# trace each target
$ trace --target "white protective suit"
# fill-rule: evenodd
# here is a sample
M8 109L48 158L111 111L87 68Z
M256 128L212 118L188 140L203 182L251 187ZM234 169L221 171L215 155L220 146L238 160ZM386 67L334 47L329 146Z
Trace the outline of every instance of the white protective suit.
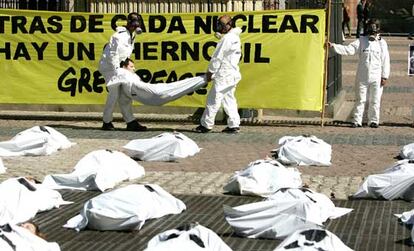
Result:
M0 174L5 173L6 172L6 168L3 163L2 159L0 157Z
M322 226L325 221L329 219L335 219L352 211L352 209L336 207L330 199L322 194L313 192L308 189L282 189L271 196L264 201L242 205L232 208L228 206L224 205L224 214L227 221L233 228L235 233L241 236L251 238L263 238L276 239L283 238L298 230L306 228L315 228Z
M104 193L87 201L80 213L80 214L68 220L64 227L69 228L73 228L79 231L87 227L90 229L101 230L138 230L142 228L146 220L161 217L170 214L179 214L187 208L184 203L167 192L159 186L154 184L148 184L146 185L130 185Z
M53 189L68 189L95 190L104 191L115 186L117 184L122 181L136 179L144 176L145 172L144 168L124 153L118 151L106 150L96 150L84 156L76 165L72 173L66 174L61 174L47 175L44 179L42 185Z
M405 159L414 159L414 143L413 143L406 145L401 149L400 156L401 157Z
M275 153L275 158L279 161L284 164L291 165L308 165L327 166L331 165L331 156L332 150L330 145L321 139L314 136L285 136L279 139L278 143L280 147L271 151Z
M25 178L12 178L4 181L0 184L0 225L3 225L7 223L16 224L25 222L32 219L39 212L50 210L54 208L57 208L61 205L69 204L72 202L65 202L59 192L49 189L43 187L30 181Z
M414 53L409 59L409 76L413 76L414 74Z
M414 208L413 210L405 212L404 212L401 214L393 214L400 219L399 220L399 221L407 225L411 226L411 243L414 244L414 227L412 227L414 225Z
M398 199L402 199L410 201L414 201L414 160L402 160L397 162L392 166L386 169L383 173L379 174L370 175L365 179L363 183L358 190L353 196L353 198L374 198L390 200Z
M241 46L240 35L242 31L240 28L236 27L231 29L228 33L224 35L218 43L215 51L211 59L207 70L212 73L213 85L208 95L207 100L206 107L200 121L201 125L209 129L211 129L214 125L216 115L222 104L228 118L227 123L230 128L240 127L240 117L238 113L238 109L235 94L237 83L241 80L241 76L238 64L241 59Z
M121 85L122 90L119 95L124 100L128 99L137 101L145 105L150 105L159 106L175 100L196 90L206 85L206 81L205 76L198 76L170 83L160 84L152 84L143 82L138 75L126 69L121 68L116 72L119 73L109 81L108 85Z
M215 233L211 230L201 225L194 223L179 227L175 229L168 230L159 234L155 236L148 242L148 247L143 251L173 251L177 250L188 251L198 250L211 251L231 251L231 248Z
M383 89L381 86L381 78L388 79L390 74L390 58L386 41L378 36L375 41L369 41L369 36L363 36L348 45L332 44L335 52L341 55L352 55L356 54L359 56L359 60L356 78L355 89L356 102L354 110L354 123L362 125L363 114L368 93L369 92L368 124L374 123L379 124L380 110L380 103Z
M35 126L19 133L9 141L0 142L0 156L30 156L49 155L59 150L69 148L75 144L70 142L67 137L62 134L54 129L50 127L46 126Z
M59 245L55 242L48 242L41 238L37 236L25 228L15 225L9 224L4 225L0 226L0 250L3 251L60 251Z
M128 155L135 159L138 159L144 161L173 161L195 155L201 150L195 142L183 134L176 132L171 133L163 133L148 139L139 139L133 140L129 142L123 147Z
M103 114L103 122L108 123L113 121L113 113L117 100L124 120L128 123L135 119L133 115L131 103L132 101L124 95L121 95L121 86L116 84L111 84L110 81L113 77L117 75L120 68L120 63L130 56L134 48L135 33L131 34L126 27L117 27L115 32L111 37L109 42L105 47L99 63L99 71L103 76L107 84L108 92L107 98Z
M302 186L301 173L295 168L287 168L275 160L269 159L262 160L259 160L249 163L248 167L241 171L236 171L234 175L230 178L228 182L223 188L225 192L243 195L253 195L267 197L282 188L298 188Z
M274 251L324 251L322 250L331 251L353 251L348 247L335 235L327 230L314 228L312 229L298 230L285 239Z

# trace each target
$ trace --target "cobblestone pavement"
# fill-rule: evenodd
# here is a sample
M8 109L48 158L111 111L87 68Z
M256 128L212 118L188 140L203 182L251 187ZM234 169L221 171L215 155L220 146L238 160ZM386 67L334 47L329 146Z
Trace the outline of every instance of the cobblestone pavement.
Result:
M346 199L348 195L356 191L363 177L372 173L379 172L393 163L402 145L414 142L413 128L406 126L383 126L375 130L370 128L352 129L346 126L327 126L323 127L316 125L274 126L242 126L242 132L237 135L228 135L219 132L225 127L221 124L215 128L213 133L205 134L197 134L190 131L195 125L191 123L146 123L150 131L137 133L120 130L109 132L98 130L101 122L87 121L80 122L74 121L62 121L0 120L0 140L7 140L23 129L36 125L48 125L56 129L78 144L73 147L49 156L31 157L13 157L3 158L3 162L8 169L7 173L0 176L2 180L8 177L24 175L30 175L42 180L44 175L52 173L69 173L81 157L93 150L104 149L122 150L122 146L130 140L138 138L146 138L157 135L163 132L175 130L183 133L196 141L202 149L200 153L195 156L176 162L139 162L145 169L147 173L143 179L129 182L140 182L157 183L172 193L191 194L221 194L223 186L234 171L244 168L249 162L266 157L272 149L276 148L278 139L286 135L292 135L313 134L331 144L333 148L332 167L298 167L302 174L303 182L307 184L313 189L328 195L334 194L337 199ZM116 123L116 127L122 127L123 123Z
M414 78L409 78L406 74L406 51L409 43L403 38L386 38L390 47L392 63L392 74L388 84L385 88L382 101L381 127L377 129L365 128L352 129L342 121L329 121L328 125L323 127L317 125L318 119L303 120L298 122L290 118L272 118L279 123L246 123L242 125L242 131L237 135L228 135L220 133L224 126L218 124L212 133L204 134L196 134L191 131L196 125L184 117L173 116L171 120L158 121L148 115L137 114L151 130L139 133L125 131L118 113L115 125L119 130L112 132L101 131L100 113L73 113L69 115L62 113L0 111L0 140L7 140L24 129L37 125L47 125L56 129L78 144L73 147L50 156L32 157L13 157L3 158L3 162L8 169L6 174L0 175L0 181L12 176L30 175L42 180L47 173L68 173L85 154L98 149L107 149L120 150L129 140L154 136L166 131L176 130L185 134L197 142L203 150L195 156L176 162L138 162L146 169L146 175L142 180L129 181L135 183L146 182L159 184L170 192L182 194L222 194L222 187L234 172L244 168L250 162L270 155L270 151L277 147L277 140L283 136L309 134L315 135L332 145L332 167L297 167L302 174L303 182L315 190L338 199L346 199L348 195L354 193L365 176L380 172L394 163L402 146L414 142L413 115L414 100L413 95ZM347 93L347 101L354 101L353 86L357 61L355 57L343 57L343 86ZM27 118L37 115L33 120ZM13 116L21 118L16 121Z

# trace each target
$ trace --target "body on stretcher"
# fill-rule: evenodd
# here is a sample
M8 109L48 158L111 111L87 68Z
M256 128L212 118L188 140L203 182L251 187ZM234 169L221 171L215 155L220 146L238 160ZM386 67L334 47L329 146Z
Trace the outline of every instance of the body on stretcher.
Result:
M152 84L143 82L138 75L125 69L121 68L117 70L117 75L112 78L107 85L121 85L122 93L132 99L146 105L160 106L173 101L199 89L205 86L207 83L205 75L185 79L170 83Z

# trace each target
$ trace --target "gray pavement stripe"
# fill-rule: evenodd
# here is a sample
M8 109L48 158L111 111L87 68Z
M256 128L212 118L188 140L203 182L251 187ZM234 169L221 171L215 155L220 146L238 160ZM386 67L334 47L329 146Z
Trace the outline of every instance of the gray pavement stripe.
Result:
M399 77L409 77L407 71L405 70L396 70L391 72L390 78ZM344 70L343 72L342 70L342 75L345 76L356 76L356 70ZM410 81L409 79L408 81Z
M385 86L383 89L383 93L414 93L414 86ZM355 87L353 86L343 86L342 88L347 92L355 92Z
M351 134L340 134L336 133L332 134L314 134L314 135L330 144L361 145L395 145L402 146L414 142L414 134L408 135L402 135L394 134L390 135L378 134L371 135L367 134L359 134L358 132ZM219 142L261 143L276 144L279 138L288 135L286 134L281 134L257 132L242 132L236 135L231 135L220 133L211 133L203 134L191 132L190 130L176 130L183 133L195 141L208 142L214 141ZM95 129L87 129L54 127L60 132L69 138L96 139L112 139L131 140L139 138L149 138L169 130L161 130L141 132L117 131L103 131ZM0 136L7 136L11 137L27 128L0 128ZM308 134L307 130L305 129L294 134L298 135Z
M391 59L393 55L405 55L407 58L408 54L408 45L406 50L392 50L390 51L391 57Z
M234 173L226 173L216 172L212 173L206 172L189 173L185 172L158 172L147 172L145 176L139 180L130 181L124 184L141 183L156 183L171 193L182 194L222 194L224 186L233 174ZM333 193L336 199L347 199L349 195L353 194L358 190L359 186L363 180L363 177L356 176L354 177L344 176L332 177L328 177L320 175L314 176L306 175L302 175L303 184L309 186L310 189L324 194L330 197Z
M343 63L353 63L357 64L359 60L360 59L348 58L344 57L342 60ZM404 59L392 59L392 63L407 63L407 59L403 60Z
M223 194L223 188L233 174L234 173L212 172L195 172L173 171L146 171L144 178L123 182L116 187L118 187L130 184L143 184L154 183L159 185L169 192L176 194L199 194L218 195ZM357 176L334 176L336 177L318 175L314 176L308 175L301 175L303 185L307 185L310 189L324 194L330 197L332 193L334 194L336 199L347 199L349 195L355 193L363 180L363 177ZM6 173L0 175L0 182L12 177L7 173ZM21 173L21 176L32 175L28 173Z
M407 41L406 43L401 43L403 44L397 43L399 44L395 43L388 43L388 47L389 47L391 51L392 49L393 48L398 47L407 49L409 44L411 43Z
M412 43L413 42L407 39L403 40L396 40L388 38L385 38L387 42L389 49L389 50L393 50L391 49L396 47L403 48L407 48L410 43ZM347 45L356 40L354 39L347 39L343 44L343 45Z
M414 122L414 106L412 106L411 109L411 115L413 119L413 124Z

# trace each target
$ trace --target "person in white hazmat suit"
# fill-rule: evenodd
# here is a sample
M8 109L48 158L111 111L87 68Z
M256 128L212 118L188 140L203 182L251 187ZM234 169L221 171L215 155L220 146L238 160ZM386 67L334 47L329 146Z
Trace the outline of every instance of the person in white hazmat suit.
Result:
M10 224L0 225L0 250L3 251L61 251L59 245L55 242L48 242L43 239L41 234L39 234L37 226L32 223L25 223L18 225Z
M2 174L6 172L6 168L3 163L2 159L0 157L0 174Z
M232 249L215 233L211 230L197 223L188 223L174 229L170 229L155 236L148 242L148 247L143 251L160 251L181 250L196 251L194 250L215 251L231 251Z
M333 48L335 52L341 55L352 55L356 54L359 56L359 60L356 78L356 101L354 111L354 115L352 127L356 128L362 126L363 115L368 94L369 92L368 104L369 102L368 115L368 125L372 128L378 128L380 120L380 103L384 85L385 85L390 74L390 60L387 43L379 34L379 21L372 20L367 23L366 34L348 45L341 45L328 42L328 45Z
M216 114L221 106L222 105L228 117L227 122L227 127L222 131L228 133L236 133L239 131L240 119L238 112L237 101L235 96L235 92L237 84L241 79L241 76L238 64L241 58L241 46L240 35L242 31L239 27L234 27L234 23L231 17L225 14L218 19L217 30L219 34L223 34L209 63L207 74L207 80L213 79L213 85L208 95L205 109L200 121L200 125L193 130L200 133L207 133L213 128Z
M99 71L103 76L107 84L108 93L106 102L103 113L103 123L102 130L114 130L114 127L112 123L113 117L113 113L117 100L119 105L123 118L127 125L126 129L130 131L145 131L147 128L138 123L138 122L134 117L132 110L131 99L125 98L125 95L120 95L121 89L121 85L117 84L111 84L110 80L118 74L121 62L128 58L131 54L134 48L134 42L136 34L142 33L140 26L142 22L142 17L134 12L128 15L127 20L127 25L122 27L117 27L116 32L111 37L109 42L105 47L99 63Z

